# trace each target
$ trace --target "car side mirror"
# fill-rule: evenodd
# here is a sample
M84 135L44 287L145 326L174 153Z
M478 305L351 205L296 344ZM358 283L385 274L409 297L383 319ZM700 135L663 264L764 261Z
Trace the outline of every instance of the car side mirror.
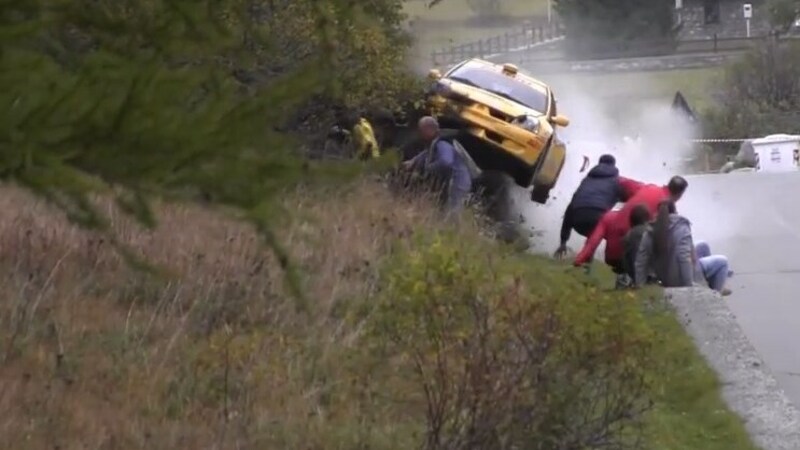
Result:
M428 74L428 78L435 81L441 79L442 75L441 72L437 69L431 69Z
M566 127L568 126L570 122L568 118L564 116L559 115L555 115L550 118L551 123L560 127Z

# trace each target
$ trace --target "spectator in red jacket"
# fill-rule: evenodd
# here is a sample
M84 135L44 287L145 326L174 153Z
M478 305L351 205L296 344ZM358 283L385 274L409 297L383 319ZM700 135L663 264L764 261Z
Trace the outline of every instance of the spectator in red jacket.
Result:
M650 213L651 217L655 217L658 211L658 205L663 202L668 200L677 203L683 195L688 186L687 180L680 176L673 176L665 187L652 184L648 184L640 188L623 206L619 211L620 213L617 217L617 227L624 230L623 236L630 229L630 216L631 212L637 205L641 204L645 205Z
M581 250L576 257L573 265L580 266L589 263L592 259L595 252L600 243L605 240L606 244L605 251L605 261L612 269L615 273L620 274L624 273L623 264L623 255L624 251L623 240L627 230L619 228L619 223L620 211L614 211L612 210L605 213L600 220L594 229Z
M605 261L618 276L624 274L623 261L624 248L623 241L631 226L630 221L631 211L638 205L645 205L650 212L651 216L655 216L658 209L658 205L665 200L676 202L680 199L688 186L688 182L683 177L674 176L666 186L661 186L649 184L642 187L617 211L610 211L604 215L576 257L574 265L578 266L590 263L597 248L602 241L606 240Z

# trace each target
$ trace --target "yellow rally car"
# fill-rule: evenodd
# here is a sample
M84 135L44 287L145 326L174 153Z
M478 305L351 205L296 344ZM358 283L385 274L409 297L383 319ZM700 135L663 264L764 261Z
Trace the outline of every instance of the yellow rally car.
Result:
M526 188L532 187L531 199L538 203L545 203L558 179L566 157L566 147L556 134L556 127L567 127L570 120L557 114L555 98L549 86L520 71L512 64L496 64L478 59L470 59L456 65L443 75L436 68L429 72L434 82L426 97L426 107L439 121L443 128L454 128L462 131L459 139L468 141L462 143L482 171L499 171L508 175L520 186Z

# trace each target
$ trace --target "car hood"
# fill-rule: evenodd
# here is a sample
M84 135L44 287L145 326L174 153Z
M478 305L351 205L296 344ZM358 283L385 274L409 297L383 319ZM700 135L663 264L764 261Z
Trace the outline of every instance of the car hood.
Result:
M480 88L461 83L451 80L445 78L440 81L445 84L454 92L468 98L473 101L487 106L500 111L511 116L530 115L540 117L544 115L543 112L535 110L519 103L505 98Z

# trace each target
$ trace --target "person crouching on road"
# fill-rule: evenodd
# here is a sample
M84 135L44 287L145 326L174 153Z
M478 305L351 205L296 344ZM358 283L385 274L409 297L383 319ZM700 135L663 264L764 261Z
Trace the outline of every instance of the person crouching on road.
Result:
M446 139L441 138L439 123L434 117L426 116L419 119L418 128L421 137L429 148L403 164L405 168L421 172L433 178L444 195L443 207L448 214L459 212L464 205L471 191L473 178L480 172L470 157L459 143L455 139L451 142Z
M580 183L564 213L560 235L560 245L553 255L560 260L566 253L568 240L573 229L580 235L588 238L606 212L610 211L617 203L626 201L636 193L644 184L637 181L619 176L619 171L615 164L615 158L609 154L605 154L600 157L598 164L590 170L586 177Z

